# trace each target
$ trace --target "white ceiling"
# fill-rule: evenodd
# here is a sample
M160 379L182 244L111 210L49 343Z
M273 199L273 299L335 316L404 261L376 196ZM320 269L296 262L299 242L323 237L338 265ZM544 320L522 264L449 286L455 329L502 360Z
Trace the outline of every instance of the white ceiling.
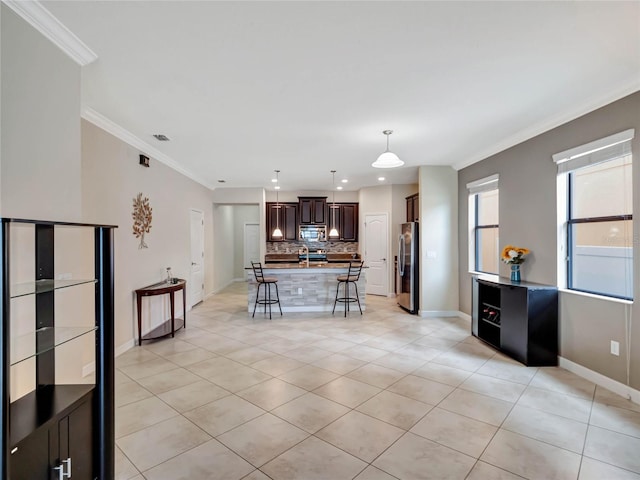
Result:
M330 190L332 168L338 171L336 179L349 178L348 190L376 184L380 172L370 165L385 148L384 129L394 129L390 148L406 162L403 168L383 171L390 183L416 183L418 165L450 165L461 168L623 96L640 89L640 2L369 2L45 1L43 5L98 55L98 60L82 69L83 107L99 113L161 151L191 176L207 186L244 187L272 187L273 169L279 169L283 190ZM165 133L172 142L156 142L153 133Z

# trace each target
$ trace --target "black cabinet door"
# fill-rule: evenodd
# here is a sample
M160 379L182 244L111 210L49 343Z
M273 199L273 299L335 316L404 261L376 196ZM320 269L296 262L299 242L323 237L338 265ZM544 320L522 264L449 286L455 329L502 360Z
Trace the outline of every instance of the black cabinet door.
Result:
M300 225L327 225L327 211L326 197L299 197L299 221Z
M354 242L358 240L358 204L342 204L342 213L341 217L342 223L342 230L340 234L343 241L352 241Z
M77 408L67 417L61 421L61 427L67 428L61 428L60 441L60 450L62 459L71 458L71 466L72 478L75 480L91 480L94 478L93 471L93 457L92 414L91 401L86 401ZM63 440L63 429L68 438L66 444Z
M506 353L522 363L528 364L528 347L529 337L528 330L529 326L528 311L528 288L509 286L503 286L500 288L501 302L501 313L503 321L501 327L501 349Z
M36 431L18 444L13 452L10 456L10 476L11 480L49 480L51 474L49 452L50 448L49 435L49 430L45 428Z
M419 221L419 194L414 194L406 198L406 221L409 222Z
M282 228L283 234L283 240L289 241L293 241L297 240L298 234L298 204L284 204L284 220L283 224L284 228Z

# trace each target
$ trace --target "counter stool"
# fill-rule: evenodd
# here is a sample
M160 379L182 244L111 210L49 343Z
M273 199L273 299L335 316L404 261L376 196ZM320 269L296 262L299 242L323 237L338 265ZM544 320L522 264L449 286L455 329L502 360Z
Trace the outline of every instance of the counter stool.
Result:
M363 265L363 261L350 261L347 275L342 275L337 278L338 283L336 291L336 295L332 312L334 314L337 302L341 302L345 304L344 316L347 317L347 311L351 310L348 305L352 302L357 302L362 316L362 313L357 286L357 282L359 279ZM349 284L353 283L355 290L355 297L351 297ZM343 285L344 297L338 297L341 283Z
M266 314L267 304L269 307L269 318L272 319L271 310L271 305L277 303L279 307L281 315L282 317L282 312L280 304L277 283L277 278L273 277L264 277L261 262L251 262L257 284L256 298L252 318L254 317L257 305L260 304L265 305L265 316ZM272 300L271 293L271 285L274 285L276 290L276 298ZM264 286L263 298L259 299L260 286Z

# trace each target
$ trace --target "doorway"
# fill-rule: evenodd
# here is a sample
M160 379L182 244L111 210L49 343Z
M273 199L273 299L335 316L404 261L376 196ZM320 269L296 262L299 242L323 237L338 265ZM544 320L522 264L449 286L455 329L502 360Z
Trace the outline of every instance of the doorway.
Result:
M251 268L251 261L255 262L260 261L260 227L258 223L244 223L244 268ZM242 279L246 281L246 276Z
M198 303L202 302L204 298L204 212L196 209L191 209L190 214L190 240L191 248L190 287L187 289L189 293L189 304L191 308Z
M365 250L364 255L365 263L368 267L367 273L366 292L368 294L388 296L389 290L388 249L388 217L386 213L380 214L366 214L364 223L365 227Z

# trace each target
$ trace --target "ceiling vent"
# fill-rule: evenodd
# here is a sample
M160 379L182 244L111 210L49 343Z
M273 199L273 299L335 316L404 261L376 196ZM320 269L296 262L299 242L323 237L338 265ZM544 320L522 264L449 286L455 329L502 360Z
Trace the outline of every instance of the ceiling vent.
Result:
M166 135L162 134L154 134L153 136L159 141L168 141L170 140Z

